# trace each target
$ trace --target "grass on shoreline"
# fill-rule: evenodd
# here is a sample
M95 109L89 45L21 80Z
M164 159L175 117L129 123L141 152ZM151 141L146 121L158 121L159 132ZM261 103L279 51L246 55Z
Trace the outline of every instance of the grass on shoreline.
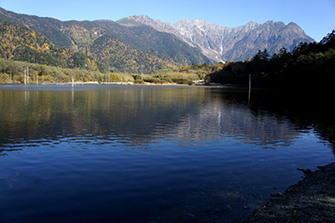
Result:
M73 69L50 66L38 64L0 59L0 83L5 84L25 84L25 70L29 69L29 76L27 76L26 83L35 84L72 83L72 76L75 82L84 82L82 83L94 82L102 84L107 83L112 83L127 82L137 84L184 84L193 85L195 81L203 80L208 73L209 72L195 67L195 65L183 67L178 70L161 70L154 74L141 74L119 73L102 73L98 71L92 71L85 69Z

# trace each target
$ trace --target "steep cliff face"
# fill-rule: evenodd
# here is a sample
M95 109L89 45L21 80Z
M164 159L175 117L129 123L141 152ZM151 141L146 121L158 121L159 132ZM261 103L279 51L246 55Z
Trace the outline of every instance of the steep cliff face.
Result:
M311 42L314 40L306 35L302 29L295 23L290 23L286 25L282 22L277 22L269 21L263 24L259 24L255 22L250 22L246 25L232 28L233 27L224 27L204 21L196 20L183 19L174 24L161 22L160 20L154 20L146 16L132 16L120 21L120 24L128 26L148 25L161 32L167 32L175 35L192 46L201 49L202 53L208 57L217 61L244 60L255 55L259 49L267 49L270 54L274 54L280 49L284 47L291 50L301 42Z

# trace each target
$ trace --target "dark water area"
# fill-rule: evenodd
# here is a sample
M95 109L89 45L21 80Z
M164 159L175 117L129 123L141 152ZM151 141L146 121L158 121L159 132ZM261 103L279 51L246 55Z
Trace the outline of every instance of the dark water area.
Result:
M0 222L182 222L238 222L271 195L284 190L301 179L303 173L296 168L314 169L334 161L335 119L330 97L313 97L309 95L287 95L258 91L254 91L249 99L247 90L221 87L105 86L75 86L73 90L70 85L28 86L2 85L0 92Z

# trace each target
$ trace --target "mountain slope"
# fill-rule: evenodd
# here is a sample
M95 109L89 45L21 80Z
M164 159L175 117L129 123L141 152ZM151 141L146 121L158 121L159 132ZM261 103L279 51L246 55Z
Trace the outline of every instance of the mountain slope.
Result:
M126 30L126 32L122 31L115 34L123 41L133 46L137 49L150 53L152 53L172 58L175 61L182 64L187 65L195 64L212 63L212 61L203 55L199 49L192 47L172 34L167 33L158 31L148 26L139 26L135 27L124 27Z
M233 28L220 26L203 21L184 19L175 24L165 23L158 20L154 20L146 16L133 16L115 22L108 20L84 21L71 21L63 22L56 19L25 15L7 11L0 7L0 21L7 21L33 30L44 35L57 46L64 47L74 52L81 52L88 56L100 57L106 66L112 66L114 70L124 71L125 67L114 61L122 61L126 63L133 63L131 57L127 59L126 55L132 55L136 50L138 56L144 56L144 58L135 60L130 72L141 72L144 65L146 71L156 72L158 67L166 67L169 63L172 67L178 64L188 65L195 64L212 63L218 61L245 60L254 56L260 50L268 49L270 56L283 47L291 50L301 42L313 42L296 23L286 25L281 22L269 21L261 25L255 22L250 22L246 25ZM100 46L94 42L104 36L104 42L112 43L103 54L114 52L114 55L102 55L101 51L94 48ZM144 63L148 57L159 58L157 63L150 65ZM122 45L127 46L123 50L128 52L120 52L111 49Z
M146 52L131 48L129 44L124 43L120 41L115 37L109 34L105 34L94 41L91 47L90 51L94 57L105 64L107 64L114 71L126 72L135 73L153 73L158 70L168 68L182 66L170 58L147 53Z
M149 26L126 27L109 20L85 21L70 21L64 22L50 18L43 18L39 17L13 13L0 8L0 21L6 21L26 27L44 35L56 45L67 48L75 52L81 52L89 56L93 56L99 58L104 58L103 62L107 66L113 65L114 69L124 71L125 66L120 63L115 63L115 60L122 61L126 63L133 61L131 58L120 58L120 57L133 54L136 50L138 56L145 56L135 61L135 66L132 66L131 72L139 72L143 70L143 66L146 67L145 70L153 72L157 71L158 67L166 67L169 63L171 68L177 64L189 65L193 64L213 63L213 61L204 56L199 49L192 47L172 34L164 32L160 32ZM93 48L98 44L94 44L96 40L102 37L104 35L104 40L108 42L106 38L111 38L109 42L119 41L116 45L112 44L109 48L113 46L128 45L122 49L128 52L118 52L111 50L115 55L105 56L107 55L99 55L103 52ZM155 59L156 63L151 65L145 63L149 57ZM132 68L138 68L136 71Z
M0 21L7 21L14 24L20 25L33 30L44 35L52 42L56 45L62 47L66 48L71 49L72 45L71 39L67 36L61 31L62 27L62 22L58 20L50 18L43 18L35 16L31 16L22 14L18 14L13 12L8 11L0 7Z
M55 45L44 36L34 31L21 26L12 24L8 22L0 22L0 57L7 59L20 61L24 61L32 63L37 63L55 66L71 68L83 68L91 70L98 70L99 65L95 59L88 57L81 53L75 53L65 48L62 48Z
M255 22L250 22L246 25L233 28L227 27L223 27L203 21L185 19L181 20L174 24L165 23L158 20L154 20L146 16L133 16L120 20L119 23L125 26L131 26L147 25L152 27L161 32L167 32L175 35L186 42L190 45L201 49L202 53L212 59L218 61L222 60L226 61L235 60L244 60L255 55L260 48L262 50L266 48L270 54L273 54L283 47L292 50L301 42L306 42L308 43L314 40L308 37L300 27L294 23L291 23L287 25L281 22L277 22L269 21L263 24L259 24Z

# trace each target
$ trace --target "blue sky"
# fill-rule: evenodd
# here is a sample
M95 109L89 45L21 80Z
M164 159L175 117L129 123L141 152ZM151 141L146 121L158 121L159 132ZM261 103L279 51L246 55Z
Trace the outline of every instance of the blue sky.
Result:
M283 21L284 23L295 22L305 30L306 34L318 41L328 33L335 29L335 0L228 0L170 0L166 1L162 0L48 0L0 0L0 7L19 13L55 18L63 21L72 20L85 20L108 19L115 21L122 18L134 15L147 15L155 19L159 19L164 22L169 22L174 23L183 18L196 19L203 20L223 26L230 27L240 26L252 21L263 23L268 20L279 21Z

